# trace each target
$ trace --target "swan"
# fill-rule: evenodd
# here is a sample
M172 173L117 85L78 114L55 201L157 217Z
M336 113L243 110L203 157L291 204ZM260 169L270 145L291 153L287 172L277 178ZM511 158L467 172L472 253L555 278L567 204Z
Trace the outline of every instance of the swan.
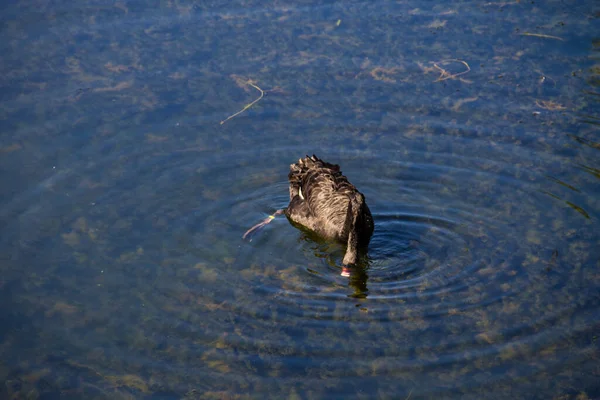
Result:
M374 222L364 195L342 174L339 165L327 163L313 154L312 158L308 156L290 165L289 180L289 205L284 209L278 210L260 223L252 227L243 235L243 239L253 232L269 223L278 215L285 214L290 221L314 232L325 239L337 241L346 245L346 251L343 260L343 268L342 275L349 276L349 271L347 267L356 264L360 250L367 248L374 229Z

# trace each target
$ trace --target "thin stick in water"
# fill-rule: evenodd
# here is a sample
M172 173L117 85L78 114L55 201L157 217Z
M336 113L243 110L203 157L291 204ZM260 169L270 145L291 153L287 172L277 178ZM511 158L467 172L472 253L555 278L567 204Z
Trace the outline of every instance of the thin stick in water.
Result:
M450 59L446 60L440 61L440 63L455 62L462 63L467 69L464 71L454 74L450 74L448 71L441 67L436 64L438 63L433 63L434 67L440 70L440 75L437 80L433 81L436 82L443 81L449 79L453 79L459 76L467 73L470 71L470 67L467 62L457 59Z
M520 35L526 36L530 36L544 38L553 39L557 40L564 41L565 39L555 36L542 34L538 34L534 33L525 32L520 34Z
M251 107L263 98L265 93L262 89L254 84L250 81L245 82L260 92L260 96L252 102L243 107L244 108L228 117L220 122L221 125L233 118L242 113Z

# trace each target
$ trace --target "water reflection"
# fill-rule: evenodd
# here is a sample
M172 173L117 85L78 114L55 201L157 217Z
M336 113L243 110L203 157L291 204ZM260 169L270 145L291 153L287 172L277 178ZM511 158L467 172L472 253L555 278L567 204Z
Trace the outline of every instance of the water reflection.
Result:
M368 277L369 260L368 256L362 256L358 261L356 265L351 269L350 273L349 282L349 286L352 290L352 294L348 294L348 297L358 299L366 299L368 296Z

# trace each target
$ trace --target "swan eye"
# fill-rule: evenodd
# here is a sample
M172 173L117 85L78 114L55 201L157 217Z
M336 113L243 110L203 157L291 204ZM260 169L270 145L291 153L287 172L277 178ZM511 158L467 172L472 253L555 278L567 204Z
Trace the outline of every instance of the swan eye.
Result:
M301 187L299 188L299 192L298 194L301 199L304 200L304 196L303 196Z

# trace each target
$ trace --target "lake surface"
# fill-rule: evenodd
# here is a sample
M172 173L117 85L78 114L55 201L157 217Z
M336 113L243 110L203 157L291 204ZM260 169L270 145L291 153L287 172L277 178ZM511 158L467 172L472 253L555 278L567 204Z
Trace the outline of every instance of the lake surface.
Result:
M284 2L15 1L0 6L0 179L0 397L15 399L179 399L458 398L599 399L600 391L600 6L594 1L449 2L407 1ZM288 202L287 177L290 162L312 153L337 165L365 195L376 224L368 254L347 278L340 275L344 246L312 238L279 216L250 240L242 240L243 232Z

